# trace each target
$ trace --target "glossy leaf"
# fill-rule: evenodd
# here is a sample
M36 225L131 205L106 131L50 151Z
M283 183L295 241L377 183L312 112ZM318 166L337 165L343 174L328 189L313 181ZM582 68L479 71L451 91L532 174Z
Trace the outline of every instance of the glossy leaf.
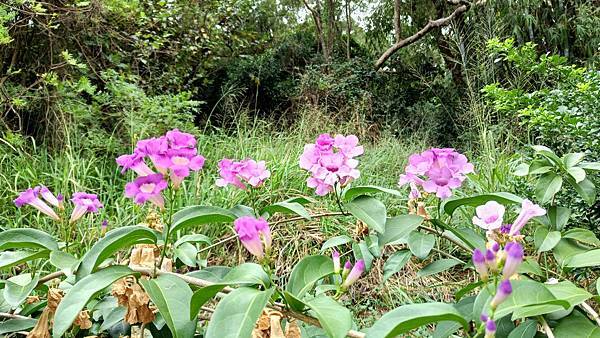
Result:
M567 301L572 306L578 305L583 302L592 297L592 295L584 289L578 287L572 283L568 281L562 281L555 284L545 284L546 288L558 299Z
M10 305L15 308L22 304L30 293L34 290L38 283L39 279L39 275L36 274L32 279L32 274L26 273L14 276L10 278L5 281L5 286L3 292L4 300Z
M562 162L560 158L549 148L545 146L541 145L535 145L531 147L535 150L535 151L554 163L554 165L562 165Z
M553 199L557 192L561 189L563 181L562 177L555 174L556 173L549 172L540 177L536 185L535 191L536 197L542 204L548 203Z
M222 299L217 306L208 325L205 338L250 338L256 322L267 304L275 289L273 288L262 291L248 287L241 287L234 290Z
M449 269L461 263L460 261L453 259L440 259L429 264L419 271L418 270L417 277L423 277L433 275Z
M385 282L393 275L401 270L406 264L412 256L411 252L408 250L402 250L396 252L387 259L384 265L383 270L383 282Z
M435 244L435 236L429 234L425 234L417 231L413 231L409 236L408 241L408 245L411 252L416 256L421 259L425 259L429 254L431 250Z
M306 210L302 204L295 202L280 202L268 206L264 208L260 211L260 214L268 213L270 216L276 213L291 214L295 214L309 220L311 219L310 213Z
M323 328L331 338L341 338L346 337L347 332L352 328L352 318L349 310L330 297L322 296L313 299L305 303L314 313Z
M508 338L533 338L537 331L537 321L529 319L520 323L508 336Z
M581 253L575 254L569 257L565 265L565 266L573 268L590 267L600 266L600 249L595 249L587 251Z
M50 250L58 250L58 245L52 236L40 230L27 228L21 228L17 229L11 229L0 232L0 251L4 251L8 249L23 248L40 248Z
M181 237L175 242L174 247L177 247L183 243L203 243L208 245L212 244L212 243L211 239L207 236L202 234L188 234L190 235L185 235Z
M21 331L27 331L32 328L36 325L37 321L36 319L9 319L0 323L0 335L7 335L5 334Z
M461 300L465 295L474 290L480 286L483 285L484 281L479 281L471 283L457 291L454 296L457 301Z
M474 207L485 204L487 202L492 200L504 205L511 204L521 204L522 198L510 193L504 192L497 192L499 193L494 193L477 195L469 197L457 198L452 198L444 201L441 206L442 210L448 215L452 215L456 209L462 206L474 206Z
M564 228L567 224L571 214L571 210L568 208L555 206L551 206L548 210L548 217L550 224L554 226L556 230L560 230Z
M583 162L578 165L578 166L586 170L596 171L600 171L600 162Z
M132 270L125 266L110 266L92 274L87 275L70 288L68 292L59 304L55 314L55 318L60 318L60 320L55 320L52 334L53 338L57 338L62 337L69 328L79 313L84 307L90 299L106 288L110 286L116 281L126 276L134 274Z
M0 253L0 269L4 269L30 261L41 258L48 258L50 251L48 250L41 250L37 251L6 251Z
M295 265L290 275L290 277L285 289L296 297L300 298L314 286L321 279L334 273L334 270L332 258L328 256L318 255L313 256L307 256Z
M595 186L592 181L587 178L580 182L576 182L573 180L568 180L569 182L580 196L584 199L589 206L593 205L596 199L596 190Z
M349 188L343 195L343 199L346 201L350 201L357 196L374 193L385 193L400 197L402 194L398 190L392 189L376 186L370 185L365 186L358 186Z
M192 291L187 283L179 277L171 275L161 275L154 279L140 279L140 283L160 312L171 332L174 338L185 338L193 336L196 328L196 320L190 320L189 316L192 293Z
M197 267L197 259L198 251L196 247L192 244L188 242L184 242L174 248L174 257L179 260L186 265L192 267Z
M49 261L53 266L69 275L73 273L73 270L76 266L78 262L77 258L70 254L62 251L52 251L49 257Z
M327 240L322 246L320 252L321 254L325 252L328 249L342 245L352 242L352 238L348 236L344 235L340 235L340 236L333 237Z
M585 153L568 153L563 156L563 161L565 165L566 168L570 168L573 167L578 164L584 159L585 155Z
M365 263L365 265L366 271L370 271L374 258L374 257L369 249L369 247L367 243L363 240L358 243L353 243L352 247L355 260L356 261L363 259Z
M562 236L563 238L572 239L577 241L583 243L595 246L600 246L600 241L592 231L586 229L578 228L572 228L565 232Z
M534 241L537 248L538 252L543 252L551 250L557 245L561 238L561 233L558 231L550 231L544 226L539 226L536 230L534 236Z
M171 227L171 233L175 234L178 231L188 227L214 223L226 223L233 222L236 217L231 211L222 208L210 206L191 206L179 211L173 215L173 221Z
M544 277L546 276L542 270L541 270L540 266L537 261L530 257L527 257L518 268L517 272L521 274L529 274Z
M369 228L381 233L385 231L386 215L386 206L380 201L370 196L362 195L354 199L346 204L346 209L357 218L365 223Z
M572 167L567 169L567 173L578 183L582 181L586 178L586 173L584 169L577 167Z
M553 331L555 338L589 338L600 337L600 328L578 311L573 311L571 315L560 320L557 324Z
M118 251L122 249L127 248L135 244L146 243L156 243L157 239L157 233L149 228L144 226L127 226L114 229L110 231L96 243L92 247L82 258L76 273L77 280L80 280L94 271L103 261L112 256Z
M562 308L567 308L570 306L568 302L558 299L546 288L544 284L531 280L511 280L513 292L496 310L496 315L500 318L513 312L513 319L520 318L524 316L532 316L552 312Z
M394 244L407 243L409 234L416 229L425 221L423 217L416 215L402 215L386 219L384 232L379 234L379 243L381 246L389 244Z
M367 338L390 338L398 336L415 328L436 322L445 321L454 321L460 323L467 330L468 324L461 313L456 308L449 304L441 303L425 303L421 304L413 304L401 306L383 315L371 328L367 330Z

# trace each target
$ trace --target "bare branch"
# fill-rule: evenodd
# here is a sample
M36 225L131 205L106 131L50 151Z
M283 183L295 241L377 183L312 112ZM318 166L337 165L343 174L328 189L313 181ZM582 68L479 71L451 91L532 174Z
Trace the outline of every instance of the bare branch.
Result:
M395 53L400 49L414 43L422 38L430 32L431 30L449 25L452 20L466 12L469 8L469 4L459 0L448 0L452 3L456 2L462 4L454 10L449 16L435 20L430 20L423 28L413 35L407 38L397 42L384 52L375 63L375 69L377 70Z

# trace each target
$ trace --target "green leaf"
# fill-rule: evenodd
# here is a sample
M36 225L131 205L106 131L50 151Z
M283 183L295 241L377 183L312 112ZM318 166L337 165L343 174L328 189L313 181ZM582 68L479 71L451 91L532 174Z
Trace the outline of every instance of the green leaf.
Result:
M527 257L518 268L517 272L521 274L529 274L544 277L546 276L541 269L539 264L533 258L529 257Z
M367 330L367 337L390 338L398 336L415 328L436 322L445 321L454 321L460 323L466 331L468 324L461 313L456 308L449 304L435 303L430 303L403 305L383 315L371 328Z
M285 290L297 297L301 299L304 295L307 292L320 280L334 273L333 261L331 257L320 255L316 255L314 256L308 256L304 258L294 266L287 284Z
M577 167L572 167L567 169L567 173L578 183L582 181L586 178L586 173L584 170L584 169Z
M344 338L348 332L352 327L352 318L349 310L330 297L322 296L306 302L306 304L314 313L323 328L331 338Z
M600 162L583 162L579 164L579 167L584 169L587 170L596 171L600 171Z
M599 277L596 282L596 287L597 295L600 295L600 277Z
M362 240L358 243L353 243L352 247L354 256L356 261L363 259L365 263L365 267L366 271L370 271L374 258L367 244L364 240Z
M540 154L552 162L556 165L561 165L563 164L560 158L549 148L545 146L539 145L535 145L531 147L539 154Z
M595 249L572 255L566 262L565 266L573 268L589 267L600 266L600 249Z
M596 199L596 189L594 184L587 178L586 178L580 182L576 182L570 178L568 181L589 206L593 205Z
M453 259L440 259L429 264L419 271L418 270L417 277L423 277L436 274L451 268L456 265L460 264L461 262L457 260Z
M190 276L196 278L202 279L210 282L217 283L221 282L226 275L232 270L230 267L224 266L210 266L201 270L193 271L186 274L186 276Z
M92 297L96 295L106 288L110 286L116 281L129 275L135 274L132 270L125 266L111 266L91 274L87 275L70 288L66 295L59 304L55 314L55 318L60 318L60 320L55 320L52 334L54 338L61 338L69 328L79 313Z
M184 242L174 248L174 257L182 262L186 265L192 267L197 267L197 259L198 251L196 247L192 244L188 242Z
M577 241L583 243L595 246L600 246L600 242L593 232L589 230L580 228L572 228L565 232L562 236L564 238L572 239Z
M528 174L531 175L538 175L543 174L548 172L553 169L553 164L548 161L547 159L543 158L541 159L536 159L531 162L529 167L529 171Z
M384 204L379 200L369 196L361 195L346 204L346 209L357 218L365 223L369 228L381 233L385 230L386 214L386 209Z
M3 292L4 300L10 305L14 308L18 307L30 294L34 290L38 283L39 279L39 275L36 274L32 279L32 274L26 273L14 276L5 281L5 286Z
M227 210L236 218L237 218L245 216L250 216L255 217L255 213L254 209L248 206L244 205L237 205Z
M458 291L454 295L456 300L459 301L467 294L478 287L484 284L484 282L482 281L478 281L469 284Z
M188 227L213 223L226 223L233 222L237 217L229 210L217 207L209 206L191 206L178 211L173 216L173 220L170 232L175 235L178 231Z
M469 197L459 198L452 198L444 201L441 206L442 210L448 215L452 215L456 209L462 206L477 206L482 205L489 201L495 201L501 204L521 204L523 199L511 193L503 192L497 192L499 193L494 193L477 195Z
M396 252L387 259L384 265L383 270L383 282L385 282L393 275L401 270L406 264L410 259L412 255L409 250L402 250Z
M140 283L158 309L170 330L174 338L182 338L193 337L196 326L196 320L190 320L189 316L192 295L192 291L187 283L182 279L176 276L170 275L161 275L154 279L139 279Z
M411 232L419 227L423 223L424 219L423 217L416 215L402 215L386 219L384 232L379 234L379 243L381 246L389 244L399 244L400 242L405 243L408 241L408 237Z
M268 206L264 208L260 212L260 214L269 213L267 214L272 215L277 212L287 214L295 214L308 220L312 219L309 213L302 204L295 202L280 202Z
M550 172L541 176L537 182L535 194L537 199L543 204L551 201L559 190L561 189L563 181L562 177L559 176L554 173Z
M569 218L571 214L571 210L568 208L555 206L551 206L548 210L548 217L550 224L554 226L556 230L560 230L564 228L568 222Z
M508 336L508 338L533 338L537 331L537 321L529 319L522 322L513 330L512 330Z
M103 261L112 256L118 251L122 249L127 248L135 244L146 243L156 243L157 239L157 233L149 228L144 226L127 226L114 229L109 232L92 246L92 247L82 258L76 273L77 280L80 280L94 271Z
M398 190L392 189L377 186L369 185L366 186L358 186L350 188L344 193L343 198L346 201L350 201L357 196L363 195L371 193L385 193L390 194L396 196L403 196Z
M177 247L183 243L204 243L208 245L212 244L212 242L210 238L202 234L188 234L190 235L185 235L181 237L175 242L174 247Z
M352 238L348 236L344 235L340 235L340 236L333 237L327 240L322 246L320 252L321 254L325 252L327 249L335 247L346 244L352 242Z
M553 330L555 338L587 338L600 337L600 327L595 325L584 315L577 311L573 311L572 314L560 320Z
M557 245L561 238L561 233L558 231L550 231L544 226L539 226L536 230L534 236L534 241L539 253L551 250Z
M568 281L562 281L555 284L545 284L546 288L558 299L566 301L572 306L578 305L583 302L592 297L592 294Z
M58 245L52 236L40 230L27 228L21 228L17 229L11 229L0 232L0 251L4 251L8 249L23 248L39 248L51 250L58 250Z
M206 338L247 338L251 337L252 331L265 306L266 306L275 289L273 288L264 291L260 291L249 287L241 287L231 292L220 301L215 310L208 325L206 332Z
M518 165L513 172L513 175L520 177L528 176L529 172L530 165L526 163L522 163Z
M48 258L50 251L48 250L42 250L40 251L6 251L0 253L0 269L4 269L8 268L30 261L41 258Z
M416 256L421 259L425 259L429 254L431 250L435 244L435 237L430 234L425 234L417 231L413 231L409 236L408 241L408 245L411 252Z
M513 293L497 308L495 316L501 317L513 313L513 319L548 313L564 308L566 309L570 306L568 302L563 300L558 299L548 290L544 284L531 280L511 280Z
M473 248L478 248L482 250L486 250L486 241L484 237L472 228L463 226L459 226L455 227L449 227L450 230L446 230L443 232L453 238L459 242L463 243L466 247Z
M563 156L563 161L566 168L568 169L580 163L584 158L585 157L585 153L569 153Z
M61 251L52 251L50 254L49 260L52 265L58 269L62 271L67 275L71 275L78 262L78 259L72 255L68 253Z
M32 328L36 325L37 321L36 319L10 319L0 323L0 335L6 335L7 333L11 333L21 331L26 331Z

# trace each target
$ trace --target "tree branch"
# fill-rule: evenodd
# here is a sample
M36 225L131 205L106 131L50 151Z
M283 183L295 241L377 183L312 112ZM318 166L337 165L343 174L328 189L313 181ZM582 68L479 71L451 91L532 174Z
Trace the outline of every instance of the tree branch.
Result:
M466 12L469 8L469 3L461 0L449 0L450 3L456 3L461 4L449 16L435 20L430 20L423 28L413 35L395 43L379 57L375 64L375 68L376 70L380 69L389 58L400 49L416 42L421 39L431 31L431 30L449 25L452 20Z

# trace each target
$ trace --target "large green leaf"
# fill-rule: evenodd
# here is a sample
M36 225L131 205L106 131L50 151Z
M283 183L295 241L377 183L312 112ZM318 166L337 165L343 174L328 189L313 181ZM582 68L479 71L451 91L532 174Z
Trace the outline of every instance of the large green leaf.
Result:
M330 297L320 296L304 303L312 310L319 321L322 327L327 333L329 338L343 338L352 327L352 318L349 310Z
M358 186L349 188L343 195L343 199L346 201L351 201L354 197L367 194L374 193L385 193L397 196L403 196L398 190L392 189L376 186L370 185L365 186Z
M173 216L173 220L170 231L173 235L178 231L188 227L213 223L226 223L234 221L236 217L231 211L222 208L210 206L191 206L178 211Z
M443 303L424 303L422 304L413 304L401 306L383 315L371 328L367 330L367 338L390 338L398 336L415 328L436 322L445 321L452 321L460 323L467 330L468 324L461 313L452 305Z
M216 283L221 282L226 275L231 271L231 268L226 266L210 266L203 269L190 272L185 275L211 282Z
M513 319L553 312L562 308L569 308L570 304L566 301L558 299L548 290L544 284L531 280L513 280L511 282L513 291L509 297L497 308L495 316L502 317L513 312Z
M24 273L26 274L17 275L12 277L5 281L5 286L3 292L4 300L10 305L14 308L18 307L30 294L34 290L38 283L39 279L39 275L32 276L30 273Z
M265 213L272 215L277 212L287 214L295 214L309 220L311 219L310 213L306 210L302 204L295 202L279 202L268 206L262 209L260 212L261 215Z
M575 240L563 238L559 242L553 249L553 254L556 260L561 267L567 267L568 263L571 258L576 255L586 253L589 251L589 247L582 246L577 242Z
M463 206L477 206L482 205L489 201L496 201L501 204L521 204L522 198L510 193L504 192L497 192L499 193L494 193L477 195L469 197L457 198L452 198L447 200L442 203L441 207L447 215L452 215L457 208Z
M64 272L67 276L71 275L78 262L77 258L70 254L66 252L60 251L52 251L49 258L49 262L55 267Z
M547 227L543 226L539 226L536 230L534 234L534 239L535 245L538 251L539 252L543 252L551 250L557 245L561 238L561 233L558 231L549 231Z
M157 233L153 230L144 226L126 226L109 231L108 233L92 246L92 247L82 258L76 273L77 280L80 280L94 271L103 261L112 256L118 251L136 244L143 243L156 243L157 239Z
M562 187L563 179L562 177L552 172L548 172L540 177L536 185L535 191L536 197L539 201L543 204L550 202L561 188Z
M52 236L40 230L27 228L21 228L17 229L11 229L0 232L0 251L4 251L8 249L21 248L39 248L51 250L58 250L58 245Z
M562 235L563 238L572 239L582 243L588 244L596 247L600 246L600 241L593 232L587 229L577 228L571 228Z
M572 167L567 169L567 173L578 183L582 181L586 178L586 173L584 169L577 167Z
M419 271L418 270L417 277L423 277L439 273L446 270L451 268L461 263L461 262L455 259L440 259L429 264Z
M386 215L386 206L379 200L369 196L361 195L346 204L346 209L353 215L365 223L369 228L381 233L385 231Z
M550 224L554 226L556 230L560 230L564 228L568 222L569 218L571 214L571 210L568 208L555 206L551 206L548 210L548 217Z
M416 256L421 259L425 259L429 254L431 250L435 244L435 236L429 234L425 234L417 231L413 231L409 236L408 241L408 246L411 252Z
M470 231L466 231L467 228L463 227L459 227L451 226L445 223L438 219L431 219L430 221L435 225L447 231L453 235L457 238L469 248L473 249L478 247L481 248L485 246L485 242L484 238L480 235L471 230Z
M196 320L189 318L190 308L190 303L192 296L192 291L187 283L177 276L169 275L162 275L154 279L140 279L140 283L158 309L170 330L174 338L182 338L193 337L196 326Z
M87 275L70 288L66 295L59 304L54 317L61 320L55 320L52 334L54 338L61 338L71 325L79 313L92 297L96 295L106 288L110 286L116 281L129 275L135 274L132 270L125 266L111 266L91 274Z
M320 252L321 254L325 252L327 249L352 242L352 238L348 236L344 235L340 235L340 236L333 237L327 240L322 246Z
M547 147L542 145L533 145L532 147L535 151L537 153L541 155L550 161L554 163L554 165L559 166L563 166L563 161L556 155L554 151Z
M386 219L384 232L379 235L379 243L381 246L393 243L394 244L405 243L408 239L409 234L420 226L424 220L423 217L416 215L402 215Z
M593 182L587 178L579 182L577 182L571 178L566 179L576 191L584 200L589 206L593 205L596 199L596 190L595 186Z
M579 167L585 169L585 170L600 171L600 162L583 162L579 164Z
M578 287L572 283L568 281L562 281L555 284L545 284L546 288L558 299L567 301L572 306L578 305L583 302L592 297L592 295L584 289Z
M32 328L36 325L37 321L36 319L10 319L0 323L0 335L6 335L7 333L11 333L21 331L26 331Z
M196 247L192 244L188 242L184 242L174 248L174 257L186 265L192 267L197 267L197 259L198 251Z
M38 251L7 251L0 253L0 269L4 269L30 261L41 258L48 258L50 251L48 250L42 250Z
M255 324L269 300L275 289L273 288L262 291L248 287L241 287L231 292L220 301L215 310L208 325L205 338L250 338Z
M563 156L563 161L567 169L573 167L581 162L584 158L585 157L585 153L568 153Z
M374 257L370 250L368 245L365 240L362 240L358 243L353 243L352 248L355 260L357 261L361 259L364 260L366 270L370 272L374 258Z
M591 338L600 337L600 327L597 326L584 315L577 311L573 311L571 315L560 320L553 331L555 338Z
M290 277L285 289L295 296L301 299L305 293L309 291L319 280L334 273L333 261L332 261L331 257L320 255L316 255L312 256L307 256L295 265L290 275Z
M537 321L533 320L527 320L522 322L512 331L510 333L507 338L533 338L535 335L537 331Z
M406 264L412 256L411 252L408 250L402 250L396 252L387 259L384 265L383 270L383 282L387 281L390 277L401 270Z
M565 266L573 268L589 267L600 266L600 249L594 249L581 253L575 254L569 258L566 262Z

